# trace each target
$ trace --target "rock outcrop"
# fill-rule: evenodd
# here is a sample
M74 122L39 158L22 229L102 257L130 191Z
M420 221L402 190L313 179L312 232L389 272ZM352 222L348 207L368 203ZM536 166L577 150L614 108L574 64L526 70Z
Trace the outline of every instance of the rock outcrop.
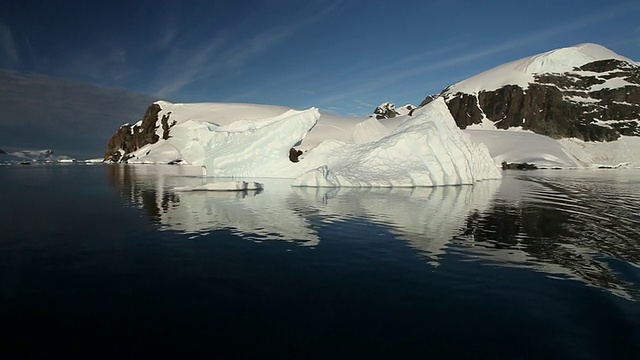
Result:
M384 102L377 107L374 111L374 116L378 119L395 118L393 117L404 115L411 115L416 106L411 104L407 104L401 107L396 108L395 104L388 102Z
M460 91L471 87L454 85L444 90L439 96L443 97L458 126L463 129L475 124L480 124L489 120L498 129L505 129L517 127L554 138L576 138L586 141L610 141L618 139L621 135L640 136L640 66L634 62L611 58L592 61L562 72L545 72L543 67L541 72L531 72L532 79L526 84L506 84L494 89L478 89L474 91ZM519 61L517 70L536 61L536 57ZM421 105L431 102L434 96L428 96ZM499 72L492 69L491 77L501 76ZM538 59L544 55L551 59L554 53L537 55ZM600 47L594 44L586 44L593 47Z
M153 103L147 109L142 119L134 125L126 124L121 126L108 142L106 151L104 157L104 161L113 162L126 162L126 155L146 145L155 143L161 138L165 140L169 138L169 130L176 122L169 123L170 112L164 115L159 122L158 115L162 109L158 103Z

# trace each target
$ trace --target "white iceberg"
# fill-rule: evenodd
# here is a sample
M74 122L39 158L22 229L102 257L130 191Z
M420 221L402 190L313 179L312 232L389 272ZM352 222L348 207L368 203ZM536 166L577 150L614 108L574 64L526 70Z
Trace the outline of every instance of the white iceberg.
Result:
M491 158L485 145L473 143L467 134L458 129L443 100L439 99L416 111L413 116L405 116L399 125L388 126L374 118L342 123L328 116L322 122L320 112L315 108L302 111L290 110L279 115L265 118L240 118L233 121L206 121L190 118L177 123L171 130L171 138L144 147L132 154L134 163L164 163L177 162L202 167L205 176L231 178L293 178L293 186L352 187L408 187L471 184L481 180L501 178L501 174ZM291 150L299 155L294 159L289 158Z
M409 187L472 184L481 180L501 178L500 172L494 163L485 145L473 143L469 137L457 127L443 99L438 99L414 112L413 116L407 118L388 135L377 140L362 144L349 144L334 140L327 140L314 149L306 156L305 161L320 164L317 168L299 176L294 181L293 186L360 187Z

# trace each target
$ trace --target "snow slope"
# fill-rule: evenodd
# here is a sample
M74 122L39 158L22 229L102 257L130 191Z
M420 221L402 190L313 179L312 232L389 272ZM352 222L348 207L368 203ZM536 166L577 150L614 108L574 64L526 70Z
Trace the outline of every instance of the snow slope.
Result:
M497 166L504 161L510 163L532 163L539 167L552 168L577 168L582 166L573 154L566 149L560 142L547 136L541 135L526 131L488 130L468 129L464 131L477 143L483 143L487 145L492 158Z
M471 126L462 131L469 135L473 143L486 145L496 166L500 166L503 161L511 163L532 163L541 168L556 168L573 169L623 166L630 168L640 168L640 137L622 136L619 140L611 142L587 142L577 139L555 139L528 131L518 129L498 130L491 124ZM391 131L396 128L405 120L404 116L382 120L381 123Z
M467 79L457 83L448 88L447 93L454 94L459 92L472 94L476 94L480 91L488 91L495 90L510 84L526 88L534 79L533 75L537 73L563 73L590 62L605 59L615 59L635 64L633 60L618 54L600 45L591 43L586 43L569 47L561 48L533 56L527 57L500 65Z
M640 168L640 137L622 136L619 140L610 142L587 142L574 138L557 140L552 138L527 131L466 129L465 131L475 143L485 143L496 165L500 165L504 161L511 163L532 163L541 168L558 168L571 169L609 167Z

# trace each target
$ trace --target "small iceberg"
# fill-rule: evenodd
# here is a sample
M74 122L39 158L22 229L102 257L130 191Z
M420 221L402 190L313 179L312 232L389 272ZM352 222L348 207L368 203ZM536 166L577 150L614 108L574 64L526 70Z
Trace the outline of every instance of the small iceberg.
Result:
M180 191L184 192L191 191L251 191L256 190L260 191L264 189L264 184L256 182L236 181L229 181L227 182L218 182L208 183L200 185L194 186L188 186L176 187L172 189L175 191Z

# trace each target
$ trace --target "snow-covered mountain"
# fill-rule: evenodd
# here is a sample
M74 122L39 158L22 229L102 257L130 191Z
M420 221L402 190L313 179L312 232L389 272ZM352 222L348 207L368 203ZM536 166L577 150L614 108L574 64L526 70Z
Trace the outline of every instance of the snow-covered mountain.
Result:
M640 136L640 66L634 61L597 44L588 43L551 51L510 62L496 67L446 88L439 96L444 98L459 128L517 129L528 130L557 139L564 138L574 138L586 141L612 141L624 136ZM421 106L431 101L434 97L427 97Z
M597 44L582 44L551 51L504 64L446 88L441 94L427 97L416 110L410 104L397 109L392 103L383 103L375 109L375 115L367 118L344 117L321 113L316 109L297 111L282 106L226 103L173 104L165 101L153 102L140 122L123 125L109 141L104 160L110 162L149 163L177 163L201 166L208 175L223 177L281 177L296 178L294 184L301 186L415 186L458 184L501 177L495 170L503 163L532 163L539 167L577 168L590 167L640 167L640 65Z
M382 122L375 118L347 118L321 114L316 108L301 111L266 105L208 103L176 104L160 101L151 105L142 120L133 125L124 124L109 142L104 161L138 163L180 163L201 167L205 175L219 177L277 177L294 179L295 186L406 187L460 184L472 184L479 180L500 178L501 176L484 145L473 143L467 135L457 128L443 100L437 100L399 122Z
M0 162L9 163L21 162L25 163L36 162L72 162L76 161L72 157L65 155L54 154L54 151L50 149L38 150L21 150L8 153L0 149Z

